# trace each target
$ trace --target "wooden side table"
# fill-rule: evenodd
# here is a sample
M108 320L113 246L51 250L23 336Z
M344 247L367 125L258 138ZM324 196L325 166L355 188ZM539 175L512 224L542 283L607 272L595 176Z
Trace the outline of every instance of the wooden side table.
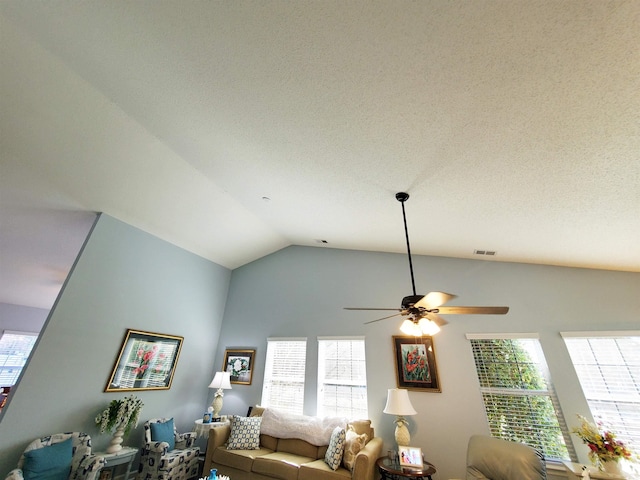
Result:
M126 470L124 473L124 480L128 480L131 473L132 464L138 452L138 449L124 446L120 451L115 453L97 452L93 452L94 454L102 457L106 460L106 464L101 471L99 477L100 480L114 480L116 467L120 465L126 465Z
M424 462L422 469L401 467L398 460L392 460L387 457L381 457L376 462L378 470L381 475L382 480L400 480L406 478L415 480L420 479L425 479L432 480L432 475L436 473L436 469L430 462Z

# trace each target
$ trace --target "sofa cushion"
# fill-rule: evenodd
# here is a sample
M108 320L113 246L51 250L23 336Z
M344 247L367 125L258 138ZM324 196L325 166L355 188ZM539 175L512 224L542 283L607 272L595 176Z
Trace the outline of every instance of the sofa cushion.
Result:
M212 459L213 463L230 467L246 472L250 472L252 467L253 461L257 457L273 453L273 450L262 448L255 450L228 450L223 447L218 447L213 453Z
M314 459L323 458L318 456L318 447L311 444L303 440L297 439L279 439L277 445L276 451L295 454L296 455L307 457Z
M360 450L364 447L368 440L367 434L364 433L359 435L355 432L354 426L350 424L347 427L343 457L343 466L352 472L355 464L355 459Z
M262 447L275 451L277 450L278 442L278 438L265 434L261 433L260 436L260 443L261 447Z
M367 441L374 437L374 431L371 425L371 420L355 420L349 422L349 425L353 426L354 431L358 434L366 434L368 439Z
M339 468L334 471L325 463L324 459L320 459L313 462L302 464L300 467L299 479L310 480L348 480L352 478L351 472L344 468Z
M234 415L231 422L231 429L228 441L227 442L227 448L230 450L255 450L260 448L260 428L262 417L258 416L254 417L242 417Z
M282 480L297 480L300 465L313 461L314 459L310 458L283 452L276 452L258 457L253 461L252 472L275 478Z
M345 429L338 426L333 430L325 456L325 461L332 470L337 470L341 463L344 450L345 436Z

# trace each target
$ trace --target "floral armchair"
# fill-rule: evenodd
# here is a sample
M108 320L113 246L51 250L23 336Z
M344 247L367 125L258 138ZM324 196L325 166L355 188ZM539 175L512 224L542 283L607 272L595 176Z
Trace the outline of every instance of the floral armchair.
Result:
M199 459L200 447L194 446L197 436L195 431L181 434L177 433L172 419L162 418L156 418L148 420L144 425L144 442L141 452L138 480L186 480L199 475ZM158 433L162 424L164 430L172 434L173 438L167 438ZM171 448L170 442L175 442L175 447Z
M81 432L69 432L67 433L60 433L47 436L32 441L26 448L18 463L18 468L10 471L5 480L23 480L23 467L39 463L44 468L50 467L54 468L53 462L50 457L46 456L40 459L31 460L39 453L45 450L35 451L43 448L61 444L71 438L71 466L69 476L69 480L96 480L100 471L105 464L105 460L102 456L97 456L91 453L91 439L89 435Z

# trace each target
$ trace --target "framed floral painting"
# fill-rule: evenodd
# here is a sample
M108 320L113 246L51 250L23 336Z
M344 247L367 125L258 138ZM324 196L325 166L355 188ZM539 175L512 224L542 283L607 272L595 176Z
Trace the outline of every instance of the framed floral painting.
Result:
M106 392L115 391L154 390L170 389L184 337L127 329L120 351L105 389Z
M230 373L230 383L250 385L252 381L252 376L254 367L255 349L227 349L225 352L223 370Z
M436 360L433 340L431 336L423 336L419 337L409 336L393 336L395 355L397 379L397 384L398 388L402 388L433 392L441 392L436 365Z

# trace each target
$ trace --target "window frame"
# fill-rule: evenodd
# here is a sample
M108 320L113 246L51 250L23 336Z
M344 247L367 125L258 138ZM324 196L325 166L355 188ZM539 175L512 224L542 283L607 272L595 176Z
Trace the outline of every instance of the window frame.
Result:
M557 429L566 450L567 457L549 454L549 450L555 449L553 445L540 442L528 442L541 451L548 462L576 461L577 458L566 422L556 394L538 333L486 333L484 334L465 334L470 344L478 381L488 425L493 437L522 441L522 434L514 431L506 431L504 435L497 434L496 428L490 424L489 418L491 411L487 402L491 395L498 395L504 398L532 398L536 397L548 398L547 406L553 408L557 425L552 425L551 429ZM517 388L508 388L496 386L483 386L476 358L474 341L495 340L534 341L531 345L535 350L537 360L532 362L541 378L546 383L546 388L533 389ZM542 431L549 430L548 426L541 426ZM531 402L527 401L527 408L536 408L529 405ZM536 438L543 439L542 434ZM526 411L521 412L526 415Z
M630 385L612 376L619 374L620 364L612 363L613 357L619 354L621 359L625 357L617 340L622 339L640 339L640 330L626 331L591 331L559 332L562 337L588 408L592 418L615 431L618 438L628 444L633 451L637 451L640 447L640 414L636 414L637 419L627 413L640 411L640 379L638 379L635 393L629 392L620 393L620 385ZM573 341L586 341L595 363L577 362L576 358L580 353L570 347ZM611 352L607 357L608 361L598 357L594 350L606 345L606 340L614 340L618 352ZM640 369L640 364L629 364L625 358L622 374L626 374L634 383ZM598 341L599 345L594 345L590 341ZM589 374L585 375L586 370Z
M0 336L0 349L3 341L7 335L11 335L23 337L34 337L28 352L22 355L23 361L19 364L13 364L9 365L9 368L18 369L17 374L11 376L13 383L8 383L4 384L0 379L0 386L13 386L18 382L32 352L37 342L39 336L38 332L7 330L3 330ZM0 350L0 357L4 355L5 357L4 364L0 364L0 378L4 377L3 371L7 368L7 363L11 357L15 357L17 355L11 355Z
M366 365L366 345L364 336L321 336L317 337L318 347L317 383L316 404L316 415L321 416L340 416L350 418L368 418L367 376ZM330 359L326 358L326 351L327 343L322 342L357 342L361 343L363 357L359 360L364 371L362 376L363 382L353 378L349 379L336 377L332 378L327 378L326 372L325 368ZM349 402L351 406L345 410L336 405L336 408L329 411L326 407L326 386L333 386L337 388L342 386L353 387L364 389L363 402L358 405L357 397L352 390L349 396ZM353 362L353 354L349 359L349 369L352 374L354 373ZM338 403L337 399L338 395L336 392L336 404Z
M306 376L307 337L275 337L267 339L267 344L261 400L260 406L284 410L294 414L303 414L304 408L304 395ZM280 351L275 351L276 343L285 343L287 342L303 343L302 351L304 355L288 358L276 358L273 356L286 351L290 353L300 353L297 349L287 349ZM276 373L287 366L279 364L288 360L302 361L302 365L298 364L296 369L278 376ZM297 372L297 376L291 376Z

